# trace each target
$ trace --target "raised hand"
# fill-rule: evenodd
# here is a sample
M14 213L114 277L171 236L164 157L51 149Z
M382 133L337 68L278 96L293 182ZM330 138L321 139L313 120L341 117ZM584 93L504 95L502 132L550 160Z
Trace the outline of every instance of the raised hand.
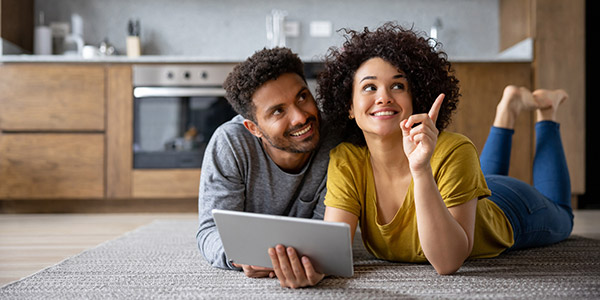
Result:
M435 125L437 120L442 103L445 95L441 93L436 99L431 108L428 114L420 114L412 115L407 119L403 120L400 124L402 130L404 151L409 161L411 171L418 171L428 166L430 160L436 145L439 132Z

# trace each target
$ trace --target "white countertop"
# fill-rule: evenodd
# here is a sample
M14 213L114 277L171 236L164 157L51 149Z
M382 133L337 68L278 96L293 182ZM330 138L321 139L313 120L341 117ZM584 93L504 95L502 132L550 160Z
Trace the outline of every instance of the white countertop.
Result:
M183 56L143 55L139 57L133 58L118 55L114 56L108 56L89 58L85 58L78 56L52 55L0 55L0 63L236 63L240 61L240 58L217 57ZM495 56L465 57L457 56L448 58L452 62L532 62L532 57L511 57ZM304 62L313 63L319 63L320 61L313 58L302 58Z
M144 55L133 58L122 55L106 56L99 56L91 58L85 58L75 55L24 55L0 55L0 63L95 63L199 63L238 63L246 58L236 57L193 56L180 55ZM486 62L533 62L533 41L530 37L520 42L496 55L470 56L448 56L450 62L473 62L477 63ZM319 57L300 57L306 63L317 63L322 62Z
M211 57L189 56L177 56L155 55L144 55L134 58L122 55L103 56L99 56L91 58L84 58L80 56L72 55L0 55L0 63L4 62L7 63L236 63L240 60L236 58Z

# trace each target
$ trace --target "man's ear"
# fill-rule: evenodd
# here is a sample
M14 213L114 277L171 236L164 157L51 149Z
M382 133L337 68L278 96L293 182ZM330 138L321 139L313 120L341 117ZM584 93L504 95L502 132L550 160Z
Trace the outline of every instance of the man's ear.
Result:
M257 125L252 121L248 119L243 120L243 124L248 131L255 136L259 138L263 137L262 136L262 134Z

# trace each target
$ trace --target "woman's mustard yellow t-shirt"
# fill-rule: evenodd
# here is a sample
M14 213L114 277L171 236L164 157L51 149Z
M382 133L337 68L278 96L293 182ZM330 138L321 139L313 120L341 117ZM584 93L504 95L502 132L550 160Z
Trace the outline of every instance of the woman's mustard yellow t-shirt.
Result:
M392 220L387 224L379 224L377 214L377 200L373 174L368 148L343 142L331 151L328 171L327 192L325 199L326 206L342 209L356 215L359 219L362 237L366 249L378 258L402 262L423 262L427 260L422 250L417 231L417 224L412 181L402 205ZM476 149L469 139L459 134L444 131L439 135L435 150L430 161L434 177L446 206L451 207L465 203L478 197L473 250L469 258L495 257L514 244L512 227L501 209L487 198L491 194L481 170Z

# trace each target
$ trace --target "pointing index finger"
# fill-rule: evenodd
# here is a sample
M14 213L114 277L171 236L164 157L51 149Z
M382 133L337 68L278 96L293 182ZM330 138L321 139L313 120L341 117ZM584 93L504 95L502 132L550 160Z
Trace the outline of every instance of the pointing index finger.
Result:
M445 94L442 93L437 97L430 110L428 114L431 119L433 120L434 124L436 123L442 103L445 97Z

